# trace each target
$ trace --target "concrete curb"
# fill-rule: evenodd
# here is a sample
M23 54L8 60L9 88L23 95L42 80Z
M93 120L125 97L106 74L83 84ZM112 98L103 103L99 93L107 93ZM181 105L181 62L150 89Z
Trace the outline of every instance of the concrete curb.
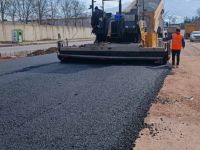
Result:
M34 45L49 44L53 44L57 43L58 40L54 40L50 41L44 41L30 42L26 42L19 44L4 44L0 43L0 48L3 47L10 47L21 46ZM94 38L85 38L83 39L69 39L69 42L78 42L85 41L94 40Z

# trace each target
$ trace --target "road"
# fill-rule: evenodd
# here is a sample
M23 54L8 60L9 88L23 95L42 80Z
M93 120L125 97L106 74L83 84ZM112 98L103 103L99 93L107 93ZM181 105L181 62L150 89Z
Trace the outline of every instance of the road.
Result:
M22 52L27 54L34 51L39 50L45 50L52 47L57 47L57 43L47 43L43 44L38 44L30 45L18 46L4 47L0 47L0 56L13 56L18 55L19 52L21 54ZM75 41L69 42L69 44L70 46L74 45L78 45L90 43L94 42L91 40L85 40L83 41Z
M103 64L97 63L93 64L75 63L60 64L54 54L50 55L40 56L30 58L26 58L3 62L0 63L0 146L2 150L6 149L10 150L35 149L49 150L53 149L80 150L127 150L132 149L132 145L143 125L144 119L151 104L155 98L169 69L168 67L158 67L141 65L127 64Z

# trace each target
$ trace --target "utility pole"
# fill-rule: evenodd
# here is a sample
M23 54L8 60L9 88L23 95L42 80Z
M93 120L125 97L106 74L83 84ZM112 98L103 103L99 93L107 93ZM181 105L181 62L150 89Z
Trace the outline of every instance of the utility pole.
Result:
M93 15L94 9L94 0L92 0L92 6L91 4L92 13Z
M121 16L122 12L122 2L123 1L119 0L119 13Z
M104 13L104 0L102 0L102 9Z
M143 20L145 20L145 1L143 0Z

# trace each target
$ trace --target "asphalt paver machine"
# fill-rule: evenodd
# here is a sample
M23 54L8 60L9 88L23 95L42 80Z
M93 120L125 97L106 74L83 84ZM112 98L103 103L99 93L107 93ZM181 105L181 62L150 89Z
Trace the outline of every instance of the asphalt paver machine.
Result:
M164 27L164 21L163 17L164 9L164 0L136 0L131 3L127 8L122 10L122 0L118 0L119 2L119 10L115 13L117 14L107 13L104 10L104 6L107 1L114 1L112 0L102 0L103 5L101 9L94 7L94 0L92 0L91 10L92 10L91 24L92 28L92 32L96 37L95 43L90 44L86 44L79 46L68 46L65 41L58 41L58 57L61 62L67 61L72 58L75 59L86 59L121 60L153 60L158 61L163 64L166 64L169 59L170 53L169 46L167 46L162 42Z

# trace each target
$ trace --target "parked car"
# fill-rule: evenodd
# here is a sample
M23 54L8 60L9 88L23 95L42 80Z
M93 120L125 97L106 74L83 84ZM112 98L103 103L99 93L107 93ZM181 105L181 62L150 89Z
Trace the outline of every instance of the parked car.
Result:
M200 43L200 31L193 31L190 36L190 41L192 42L199 41Z

